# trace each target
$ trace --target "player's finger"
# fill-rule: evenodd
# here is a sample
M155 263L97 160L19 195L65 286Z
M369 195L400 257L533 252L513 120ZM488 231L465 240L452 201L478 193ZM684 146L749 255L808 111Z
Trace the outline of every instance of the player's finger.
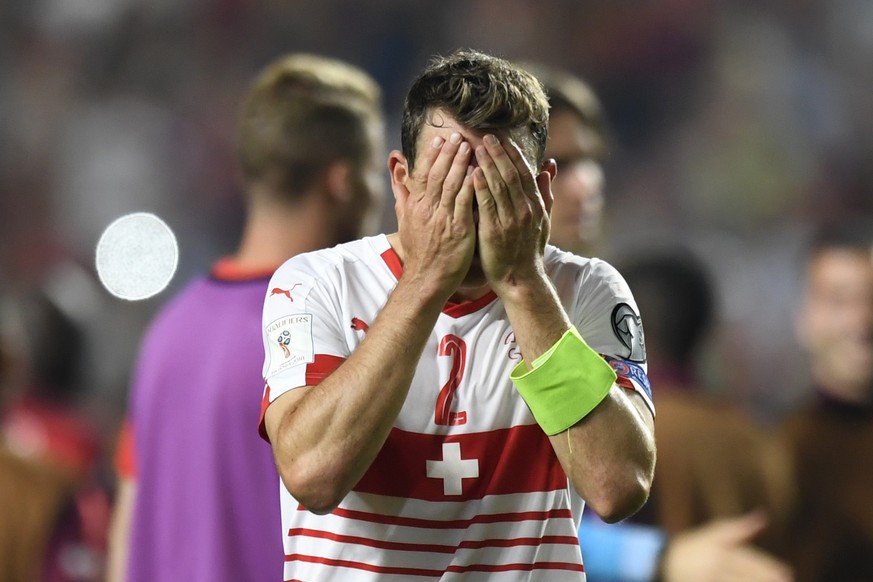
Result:
M468 170L472 153L472 148L468 141L462 140L458 146L449 168L443 180L440 200L440 204L445 208L450 215L454 213L457 197L464 183Z
M503 144L505 153L517 171L521 182L523 192L529 196L537 196L535 177L538 174L525 157L517 143L513 139L509 139Z
M430 169L441 152L445 139L441 136L435 136L422 150L419 155L417 162L426 171L420 171L413 175L413 179L418 183L418 187L413 190L416 196L415 201L418 201L427 195L428 179L428 174ZM407 163L411 163L410 159Z
M453 163L456 154L463 140L461 134L457 132L453 132L448 139L443 141L438 154L426 172L427 179L426 192L426 196L435 204L439 203L442 197L444 186L444 182ZM436 140L432 140L432 146L436 145Z
M474 190L472 173L467 173L464 178L461 186L454 201L453 221L473 227L473 201L475 197L475 190Z
M475 174L480 174L485 183L478 180L474 180L480 207L482 202L479 198L479 190L483 191L483 196L492 210L496 213L496 218L502 223L509 223L516 214L515 204L511 197L508 185L501 175L493 158L488 150L483 144L476 148L476 158L480 171ZM490 139L487 135L485 140Z
M471 178L479 213L479 229L487 232L491 228L499 223L499 218L496 200L491 191L483 169L480 165L472 171Z
M557 174L557 166L553 158L550 158L544 162L542 167L535 178L538 192L543 200L543 205L547 213L551 213L555 200L555 194L552 190L552 181Z
M494 163L495 167L499 173L500 177L507 186L510 202L517 208L527 205L530 199L535 198L536 189L532 170L516 145L511 139L500 140L492 135L486 135L483 142Z

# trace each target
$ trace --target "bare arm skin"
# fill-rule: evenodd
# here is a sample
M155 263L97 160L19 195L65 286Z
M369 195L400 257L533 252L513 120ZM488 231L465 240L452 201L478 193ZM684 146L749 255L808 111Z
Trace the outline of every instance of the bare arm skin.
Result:
M363 475L382 447L403 405L423 349L442 308L469 269L475 243L475 230L472 212L473 185L465 177L472 150L458 136L457 140L439 140L427 144L419 162L430 169L404 179L416 181L414 188L396 187L400 241L406 252L403 275L358 349L336 370L320 384L290 391L273 402L266 411L265 421L279 471L287 488L298 501L314 513L325 513L334 509ZM387 361L394 362L390 367L381 364Z
M543 253L549 232L548 215L552 200L551 185L552 165L535 177L516 146L508 140L505 145L487 136L475 151L479 166L472 174L479 210L479 241L483 270L491 287L502 300L526 362L532 362L558 341L572 325L544 271ZM653 421L641 398L613 385L607 397L587 416L564 433L550 437L552 445L573 486L593 510L607 522L618 521L636 512L647 500L654 472L655 450Z

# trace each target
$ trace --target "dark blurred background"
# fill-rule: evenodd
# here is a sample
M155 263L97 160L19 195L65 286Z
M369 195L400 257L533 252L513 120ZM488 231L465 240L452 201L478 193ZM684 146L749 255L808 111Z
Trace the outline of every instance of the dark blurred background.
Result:
M342 58L368 69L384 86L391 148L399 146L398 113L407 84L432 55L470 46L511 59L540 61L565 68L589 80L604 102L613 133L607 170L607 259L619 258L643 247L681 243L695 250L710 265L719 285L720 319L706 372L710 383L765 420L774 419L805 396L806 372L791 334L801 240L818 223L857 214L873 214L873 65L873 3L868 0L479 0L424 2L393 0L248 1L234 0L3 0L0 15L0 291L40 286L89 332L82 409L110 440L125 404L129 371L145 322L172 290L232 249L241 225L242 204L234 147L239 96L258 69L280 53L305 50ZM102 230L114 219L133 210L157 213L174 229L180 245L179 271L167 291L137 304L114 299L95 282L93 252ZM391 205L385 210L384 229L394 228Z

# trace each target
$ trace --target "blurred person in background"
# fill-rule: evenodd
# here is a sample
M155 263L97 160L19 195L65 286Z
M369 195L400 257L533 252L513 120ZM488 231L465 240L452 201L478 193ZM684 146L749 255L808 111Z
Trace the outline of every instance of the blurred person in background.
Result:
M787 416L781 428L782 435L793 455L799 494L798 511L792 523L792 559L799 582L856 582L873 580L873 221L854 220L823 228L812 237L806 255L802 298L796 317L797 338L808 358L812 382L811 401Z
M103 580L109 510L109 492L100 475L102 451L96 429L79 406L84 389L81 373L86 346L81 326L62 310L49 293L40 288L8 290L0 300L0 480L0 580L87 581Z
M559 248L588 257L596 256L601 251L604 238L605 175L603 165L608 154L609 134L603 108L596 94L588 83L566 71L532 62L520 63L544 84L549 100L549 138L545 155L555 160L559 170L553 181L553 189L556 194L551 216L550 242Z
M659 451L658 465L649 502L633 521L659 527L670 537L660 563L662 577L669 580L717 580L731 576L739 580L791 580L791 570L777 558L787 551L788 520L794 501L791 467L787 453L773 433L721 396L708 391L700 376L700 355L715 320L715 298L710 273L695 256L682 250L648 251L643 251L622 265L644 317L649 359L649 375L656 388L658 412L655 422Z
M55 463L77 481L85 479L95 468L100 456L100 440L96 430L79 409L84 391L82 369L85 358L86 341L84 330L55 303L46 292L39 289L29 289L7 297L3 310L8 362L6 373L10 401L0 420L3 438L10 447L28 455Z
M666 582L705 581L727 572L735 572L746 580L785 580L786 567L750 544L764 528L763 520L755 514L729 519L684 521L679 527L670 527L665 523L641 524L637 517L621 524L606 525L590 512L586 512L579 532L587 571L593 582L606 581L639 582L660 579ZM550 239L560 247L591 252L599 248L603 236L604 182L602 166L608 152L609 138L605 116L594 91L584 80L567 71L537 63L522 63L544 84L550 103L549 137L545 156L556 159L558 168L553 184L555 198ZM656 406L663 398L668 418L676 405L681 406L688 390L680 388L680 384L692 384L696 354L714 315L712 284L700 264L689 259L661 257L667 267L664 280L677 271L682 275L673 283L674 291L686 290L684 297L693 303L673 324L672 331L662 320L666 305L659 304L652 323L647 322L645 328L659 328L646 337L647 347L656 342L670 342L667 347L649 347L649 376L653 384ZM632 268L635 276L642 270L639 290L631 284L632 291L646 298L639 303L642 315L652 302L664 302L669 289L657 288L645 280L649 270L642 263ZM657 429L664 421L660 411L655 421L660 453L655 478L657 484L662 455L669 460L673 454L663 448L674 446L670 435L661 442ZM740 515L732 506L709 509L709 516ZM649 515L656 503L650 499L640 516ZM670 506L669 510L687 515L687 510ZM565 217L555 216L563 209L568 209ZM744 427L749 423L745 419L735 421ZM676 349L676 343L686 343L682 350ZM715 499L714 503L734 503ZM775 481L785 475L774 475Z
M350 240L372 228L383 192L380 171L384 135L380 88L366 72L347 63L317 55L295 54L280 57L261 71L244 96L239 123L239 151L248 205L245 227L236 253L217 262L209 274L192 280L155 318L143 341L131 388L129 412L116 455L120 484L112 529L110 579L129 582L162 580L211 581L275 580L281 578L283 558L279 512L279 479L269 446L257 436L263 355L259 322L266 295L293 302L292 289L268 288L269 279L276 267L290 256Z

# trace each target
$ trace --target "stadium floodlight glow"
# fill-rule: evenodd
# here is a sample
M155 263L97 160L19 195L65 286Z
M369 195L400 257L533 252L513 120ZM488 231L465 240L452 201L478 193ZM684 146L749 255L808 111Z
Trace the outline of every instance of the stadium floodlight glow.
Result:
M103 286L113 295L119 298L132 301L146 299L155 295L167 287L176 271L179 251L176 238L172 230L162 219L151 213L139 212L125 215L112 222L103 232L96 246L96 271Z

